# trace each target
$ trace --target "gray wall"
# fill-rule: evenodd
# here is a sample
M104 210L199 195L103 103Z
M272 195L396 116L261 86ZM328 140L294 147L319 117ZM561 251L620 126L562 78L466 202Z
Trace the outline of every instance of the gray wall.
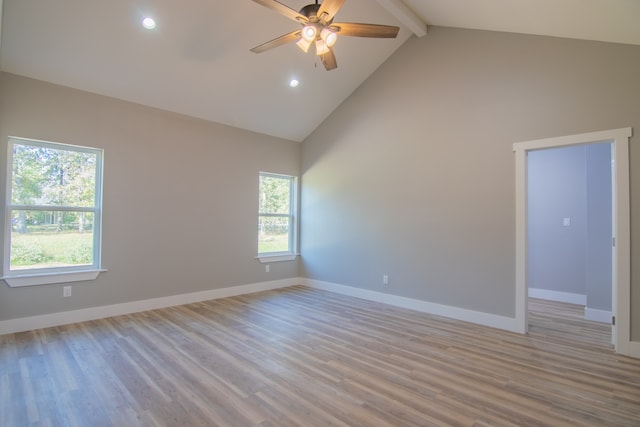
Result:
M293 277L298 276L298 262L273 263L269 274L256 259L258 174L260 170L299 175L300 144L211 123L0 72L0 200L5 201L7 139L9 135L103 148L105 152L103 242L103 266L109 270L94 281L73 284L73 297L63 299L61 285L10 288L0 282L0 320L106 305Z
M506 316L514 316L515 168L512 147L513 142L630 126L640 130L640 46L634 46L490 32L432 27L427 37L410 39L304 142L302 148L302 274L310 278L396 294ZM298 173L300 148L297 144L0 73L0 200L4 200L6 136L15 135L105 148L104 266L111 270L94 281L74 285L74 297L63 300L60 285L12 289L0 285L0 320L290 277L298 275L297 263L277 263L268 274L254 259L257 182L258 170ZM640 154L635 136L631 141L632 277L632 339L640 342L640 262L637 249L640 244ZM390 286L382 286L381 274L390 274ZM180 224L167 231L166 223Z
M611 143L602 143L541 150L529 152L527 165L528 181L528 287L584 295L589 308L611 311L612 290L611 286L612 258L611 238L612 230ZM570 218L570 226L564 226L563 219Z
M515 142L625 127L640 129L640 46L614 44L492 32L432 27L427 37L410 39L303 143L302 158L302 272L305 277L513 317L515 306L515 163L511 145ZM631 140L632 266L632 333L635 340L640 340L640 264L637 248L640 241L640 196L640 157L635 136ZM382 286L381 274L390 274L390 286Z

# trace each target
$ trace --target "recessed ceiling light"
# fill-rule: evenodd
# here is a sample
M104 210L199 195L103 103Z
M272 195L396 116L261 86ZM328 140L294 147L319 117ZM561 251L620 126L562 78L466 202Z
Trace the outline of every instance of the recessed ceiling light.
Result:
M290 87L294 88L298 86L299 85L299 81L296 79L291 79L289 83Z
M144 19L143 17L142 23L143 27L147 29L153 29L156 27L156 23L154 19L150 17L145 17Z

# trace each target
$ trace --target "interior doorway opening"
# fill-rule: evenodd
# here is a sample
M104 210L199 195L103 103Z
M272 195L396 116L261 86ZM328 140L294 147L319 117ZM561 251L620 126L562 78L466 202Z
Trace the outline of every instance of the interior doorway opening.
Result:
M612 198L613 202L612 223L612 239L613 245L612 268L612 313L615 320L612 329L612 339L616 352L629 355L630 331L630 216L629 193L629 162L628 145L632 132L631 128L618 129L515 143L513 147L515 153L516 173L516 323L522 334L528 332L528 254L529 250L527 188L527 158L531 152L543 149L608 142L612 144Z
M612 267L613 257L612 238L613 234L612 219L613 215L612 142L603 142L541 149L529 151L527 157L527 278L528 294L530 298L559 302L556 306L556 315L564 307L571 315L571 320L577 320L575 313L581 311L581 319L612 325ZM580 333L581 328L577 328L575 333ZM558 316L559 323L564 316Z

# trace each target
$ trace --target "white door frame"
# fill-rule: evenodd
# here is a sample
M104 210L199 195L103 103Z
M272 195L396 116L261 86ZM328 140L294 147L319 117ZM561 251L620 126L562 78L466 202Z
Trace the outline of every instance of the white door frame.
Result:
M528 294L527 273L527 156L528 151L549 148L603 142L612 143L612 164L613 190L612 194L613 212L612 222L615 245L613 249L612 280L613 293L612 312L616 319L616 327L612 329L612 339L616 352L630 356L630 218L629 146L629 139L632 135L632 128L625 128L529 141L513 143L516 166L516 325L519 332L524 333L528 332L527 303Z

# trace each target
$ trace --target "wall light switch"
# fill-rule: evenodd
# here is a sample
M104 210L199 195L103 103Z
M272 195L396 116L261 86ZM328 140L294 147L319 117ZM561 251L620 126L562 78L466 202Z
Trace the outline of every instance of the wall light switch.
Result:
M70 286L64 286L63 289L63 297L71 297L72 293L72 287Z
M565 217L563 220L563 226L565 227L569 227L571 224L571 219L569 217Z

